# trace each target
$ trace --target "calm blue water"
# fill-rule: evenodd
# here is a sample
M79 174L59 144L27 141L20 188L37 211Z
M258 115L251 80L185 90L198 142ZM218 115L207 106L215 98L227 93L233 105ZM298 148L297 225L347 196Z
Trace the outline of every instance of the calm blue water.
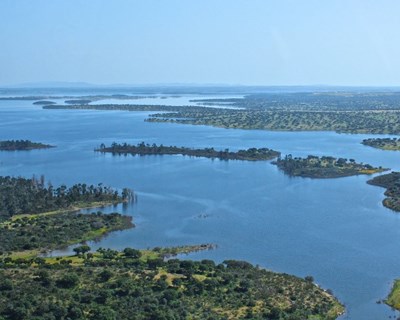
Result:
M44 110L28 101L0 101L0 139L26 139L57 145L54 149L25 152L0 152L0 175L28 176L44 174L53 184L94 183L100 182L117 188L130 187L138 193L138 202L124 207L106 208L106 212L116 210L133 216L136 228L112 234L97 243L90 243L91 248L106 247L122 249L128 246L140 248L206 243L216 243L219 249L189 255L194 259L210 258L220 261L227 259L242 259L272 270L301 276L312 275L321 286L332 289L336 296L345 303L348 312L343 319L383 319L397 314L385 305L375 302L386 297L393 279L400 277L400 216L381 206L384 190L364 183L371 177L362 176L324 180L289 178L268 162L254 162L224 161L178 156L116 157L94 153L93 149L102 143L121 142L136 143L140 141L168 145L238 149L252 147L268 147L297 156L305 156L309 154L340 156L400 171L400 152L386 152L363 146L359 142L369 135L351 135L328 132L275 132L221 129L208 127L144 122L147 114L142 112Z

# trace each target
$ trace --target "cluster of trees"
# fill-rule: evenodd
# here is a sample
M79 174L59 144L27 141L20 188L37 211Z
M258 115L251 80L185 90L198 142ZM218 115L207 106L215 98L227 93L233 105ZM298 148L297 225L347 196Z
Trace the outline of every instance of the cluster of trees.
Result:
M396 92L341 92L308 92L288 93L281 92L277 93L260 93L246 96L242 99L236 99L236 101L228 100L226 102L233 102L232 106L250 109L284 110L323 111L336 111L383 110L400 110L400 106L398 102L400 98L400 93Z
M153 114L145 121L156 122L169 122L185 124L204 125L227 128L290 131L331 131L351 133L396 134L400 134L400 111L396 110L383 111L379 112L367 111L314 111L284 110L246 109L242 110L234 109L229 109L207 108L205 107L201 110L197 111L186 108L176 112L162 113Z
M119 213L104 214L100 212L89 214L79 214L75 212L66 212L62 213L27 216L7 221L0 224L0 254L16 252L27 250L47 250L65 247L68 245L98 238L111 231L126 229L133 226L131 217L118 214Z
M386 198L383 201L383 205L393 210L400 212L400 172L391 172L391 173L378 176L368 181L369 184L378 186L386 188L385 194Z
M104 152L109 152L113 154L151 155L170 155L177 154L197 157L216 158L223 160L246 160L250 161L269 160L279 156L281 153L267 148L250 148L246 150L240 150L236 152L229 151L229 148L222 151L215 150L214 148L194 149L185 147L167 146L152 144L152 145L142 142L136 145L131 145L126 143L120 144L113 142L110 147L108 147L101 143L100 148L95 151Z
M56 104L56 102L48 100L38 100L40 101L36 101L32 104L37 105L49 105Z
M133 319L278 319L334 319L343 311L343 307L329 294L309 281L284 274L279 274L257 268L246 262L229 260L217 265L212 260L194 261L183 261L175 259L164 261L154 251L151 255L146 256L137 250L127 248L121 253L111 250L100 249L99 252L83 257L72 257L68 260L60 258L58 263L47 263L47 259L39 258L33 261L2 259L0 263L3 267L0 274L0 318L7 319Z
M7 151L28 150L39 149L52 148L53 146L45 144L34 142L27 140L6 140L4 141L0 141L0 150Z
M30 214L69 208L74 205L90 205L91 202L117 202L126 201L134 198L134 193L130 189L124 188L120 196L118 191L100 184L96 185L76 184L70 187L63 185L54 188L50 182L46 185L44 176L38 178L27 179L19 177L0 176L0 221L4 220L16 214Z
M387 150L400 150L400 138L371 138L367 139L363 139L362 144L376 148Z
M276 165L287 174L291 176L296 176L316 178L331 178L342 177L361 174L370 174L387 170L380 167L376 168L368 164L356 163L354 159L337 158L328 156L323 156L321 157L310 155L306 158L294 157L290 154L283 158L279 158L272 163Z

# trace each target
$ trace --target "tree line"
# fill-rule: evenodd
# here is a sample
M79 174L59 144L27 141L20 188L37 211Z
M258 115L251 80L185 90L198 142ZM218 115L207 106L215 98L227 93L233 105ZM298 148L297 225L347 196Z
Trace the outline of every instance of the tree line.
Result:
M342 177L361 174L371 174L388 170L381 167L376 168L368 164L358 163L353 159L339 158L328 156L317 157L319 156L310 155L305 158L298 157L294 157L290 154L282 158L280 157L272 163L276 165L287 174L291 176L296 176L316 178L331 178Z
M33 142L29 140L7 140L3 141L0 141L0 150L7 151L27 150L40 149L52 148L53 146L41 143L35 142Z
M279 156L280 152L267 148L250 148L246 150L239 150L235 152L228 149L220 150L216 150L213 148L195 149L184 147L158 145L154 143L151 145L144 142L139 143L136 145L132 145L125 143L121 144L114 142L108 148L105 144L101 144L99 148L95 151L104 152L108 152L114 154L150 155L172 155L177 154L197 157L216 158L223 160L241 160L254 161L269 160Z
M135 197L134 192L128 188L124 188L121 193L111 187L105 186L101 183L97 185L81 183L68 187L63 184L55 188L50 182L46 184L44 176L37 178L34 176L30 179L20 177L0 176L0 221L7 219L17 214L31 214L68 208L79 203L89 204L92 202L119 202L131 200Z

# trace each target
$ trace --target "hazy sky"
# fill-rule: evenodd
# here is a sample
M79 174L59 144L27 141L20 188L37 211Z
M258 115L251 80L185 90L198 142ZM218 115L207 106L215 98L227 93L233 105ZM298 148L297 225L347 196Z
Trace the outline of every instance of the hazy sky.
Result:
M263 85L305 85L320 84L343 85L400 85L400 0L211 0L50 0L0 0L0 85L47 81L79 81L101 84L205 83Z

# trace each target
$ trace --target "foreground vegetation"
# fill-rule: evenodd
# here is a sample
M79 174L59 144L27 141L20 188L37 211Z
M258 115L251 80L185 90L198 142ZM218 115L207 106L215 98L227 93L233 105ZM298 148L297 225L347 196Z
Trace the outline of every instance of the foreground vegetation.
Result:
M92 254L77 252L77 256L59 258L21 259L13 260L5 258L0 261L0 316L4 319L140 319L328 319L334 319L343 312L343 307L328 293L312 283L311 276L306 280L284 274L279 274L257 268L245 262L230 260L218 265L209 260L196 261L181 261L176 259L164 260L158 251L143 251L127 248L121 253L108 249L101 249Z
M134 196L133 192L125 187L120 195L118 191L111 188L103 186L101 183L96 186L83 184L76 184L70 187L63 185L54 188L50 182L46 185L44 175L38 179L32 176L32 179L18 178L7 176L6 177L0 176L0 222L18 214L34 214L46 212L54 210L78 208L98 206L105 204L116 203L131 200Z
M194 149L183 147L157 145L155 144L152 145L142 142L136 145L122 144L118 144L114 142L110 147L106 147L103 143L97 151L105 153L107 152L114 154L151 155L173 155L177 154L197 157L216 158L223 160L243 160L254 161L269 160L278 157L281 153L267 148L250 148L246 150L240 150L236 152L229 151L229 148L222 151L213 150L215 148Z
M313 284L312 276L304 279L260 269L246 262L228 260L221 265L209 260L197 262L172 259L173 255L215 248L210 244L169 248L155 248L151 250L139 250L127 248L122 252L101 248L95 253L83 242L97 238L108 232L132 227L131 218L116 213L110 214L95 213L83 214L61 211L66 207L84 202L93 204L95 200L110 201L119 201L129 196L129 191L120 197L116 191L99 185L95 187L78 184L68 188L64 186L55 189L50 185L46 189L44 179L31 179L0 177L0 198L2 219L0 223L0 319L36 320L43 319L105 319L300 319L334 319L344 311L343 306L328 292ZM39 258L39 253L77 243L83 243L74 248L75 256ZM53 212L42 212L48 208L55 208Z
M272 163L276 165L287 174L291 176L295 176L315 178L335 178L363 174L371 174L387 170L380 167L378 169L367 164L362 164L356 163L354 159L349 160L342 158L337 158L326 156L321 157L310 155L306 158L294 157L288 155L283 158L279 158Z
M0 224L0 256L5 253L21 255L33 255L51 250L65 247L69 245L99 238L107 233L116 230L126 229L132 227L131 217L127 216L123 216L117 213L108 214L104 214L100 212L89 214L79 214L75 212L60 212L56 211L51 213L17 217L5 221Z
M395 211L400 212L400 172L391 172L391 173L383 175L378 176L368 181L369 184L378 186L386 188L385 194L386 198L383 201L383 205Z
M393 150L400 151L400 138L371 138L367 139L363 139L362 144L376 148L386 150Z
M41 143L34 142L27 140L7 140L3 141L0 141L0 150L3 151L14 151L25 150L44 149L55 147L53 146Z

